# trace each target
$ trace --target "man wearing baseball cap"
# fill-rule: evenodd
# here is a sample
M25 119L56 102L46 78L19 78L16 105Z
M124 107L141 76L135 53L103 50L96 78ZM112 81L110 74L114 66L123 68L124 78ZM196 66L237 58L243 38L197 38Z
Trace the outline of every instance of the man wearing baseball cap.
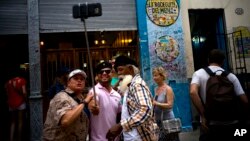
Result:
M66 89L62 91L57 94L51 99L45 123L44 122L43 137L43 141L60 141L62 140L67 141L71 141L86 140L88 133L88 128L89 124L87 114L82 110L89 102L94 95L90 94L84 99L82 93L85 86L86 74L85 72L79 69L74 69L76 70L71 71L68 76L68 80Z

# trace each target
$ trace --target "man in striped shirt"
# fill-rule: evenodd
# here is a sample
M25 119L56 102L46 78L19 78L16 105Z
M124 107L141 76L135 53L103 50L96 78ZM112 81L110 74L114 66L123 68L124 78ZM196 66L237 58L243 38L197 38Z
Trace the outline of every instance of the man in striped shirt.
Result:
M153 124L154 120L153 115L152 96L150 91L144 80L140 77L138 66L135 61L125 56L120 56L116 58L115 64L115 68L118 74L119 75L128 76L128 75L132 76L131 82L127 85L128 87L124 93L122 111L121 121L117 124L110 128L106 136L110 141L122 132L124 141L153 141L157 140L155 134L153 134L154 130Z

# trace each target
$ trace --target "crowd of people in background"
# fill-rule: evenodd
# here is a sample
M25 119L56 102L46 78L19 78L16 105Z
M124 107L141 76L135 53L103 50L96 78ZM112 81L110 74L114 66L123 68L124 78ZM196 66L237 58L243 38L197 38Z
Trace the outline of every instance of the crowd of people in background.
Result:
M173 90L167 82L168 75L166 70L160 65L152 69L152 78L156 85L155 89L151 91L146 83L140 75L140 70L137 62L129 57L121 55L115 57L110 60L100 62L95 68L95 85L86 92L87 75L82 69L70 69L65 67L59 68L54 83L49 89L48 97L50 101L43 128L42 140L47 141L84 141L88 140L93 141L179 141L179 137L178 133L165 134L163 130L158 130L157 134L153 134L156 132L155 122L159 129L163 129L162 120L176 118L173 109L176 98ZM24 120L25 121L27 98L27 80L20 74L12 77L5 84L10 115L10 141L22 140ZM217 134L208 134L207 130L210 126L206 124L205 110L202 106L202 101L205 97L205 82L209 79L204 70L201 69L196 71L193 75L190 87L190 96L201 117L201 130L200 141L216 138ZM224 61L223 54L218 50L213 50L209 57L209 66L214 72L218 70L225 70L221 67ZM236 76L230 73L230 78L235 86L235 91L245 105L248 105L248 100ZM223 128L211 128L216 131Z

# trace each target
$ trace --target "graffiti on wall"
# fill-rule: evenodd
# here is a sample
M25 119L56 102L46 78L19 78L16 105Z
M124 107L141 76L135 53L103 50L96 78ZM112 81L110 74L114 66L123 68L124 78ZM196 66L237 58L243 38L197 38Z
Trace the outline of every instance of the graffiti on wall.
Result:
M179 0L147 0L147 5L146 7L147 15L148 39L150 59L150 64L152 69L155 67L160 66L164 67L168 72L169 76L168 77L169 80L176 80L176 82L186 82L186 63L185 61L183 32L179 9ZM168 20L172 18L174 20Z

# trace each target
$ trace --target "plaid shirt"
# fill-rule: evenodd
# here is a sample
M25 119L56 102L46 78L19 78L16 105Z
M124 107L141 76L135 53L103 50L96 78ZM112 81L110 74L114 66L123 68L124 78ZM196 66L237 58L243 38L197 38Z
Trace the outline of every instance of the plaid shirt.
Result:
M152 133L154 129L153 124L153 114L152 97L151 93L144 80L143 81L139 74L138 74L136 75L135 75L129 87L127 98L126 103L127 101L127 106L130 117L121 121L121 125L122 125L124 132L129 131L133 128L136 128L142 140L143 141L154 141L155 139Z

